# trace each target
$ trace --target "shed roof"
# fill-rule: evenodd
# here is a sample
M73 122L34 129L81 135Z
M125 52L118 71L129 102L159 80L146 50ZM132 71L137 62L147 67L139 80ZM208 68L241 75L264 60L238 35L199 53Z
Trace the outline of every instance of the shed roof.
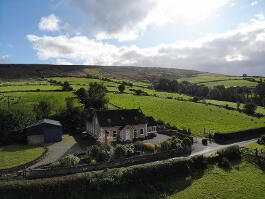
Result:
M40 120L35 123L34 123L26 128L29 128L41 125L42 124L48 124L58 126L62 126L60 122L55 120L47 119L42 119L44 120Z
M147 120L143 113L140 110L136 109L126 109L122 110L106 110L96 111L96 115L98 119L100 126L102 127L121 126L128 125L147 124Z

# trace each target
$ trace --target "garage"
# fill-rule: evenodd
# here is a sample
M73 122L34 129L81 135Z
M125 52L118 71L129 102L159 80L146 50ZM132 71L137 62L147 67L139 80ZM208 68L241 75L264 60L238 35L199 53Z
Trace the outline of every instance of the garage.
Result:
M26 128L27 141L29 145L41 145L47 143L51 143L58 142L62 140L63 130L61 123L59 121L47 119L44 119L37 122Z

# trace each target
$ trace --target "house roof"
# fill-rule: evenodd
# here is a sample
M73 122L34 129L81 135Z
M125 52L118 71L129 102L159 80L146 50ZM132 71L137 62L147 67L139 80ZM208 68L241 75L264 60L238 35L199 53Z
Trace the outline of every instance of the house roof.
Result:
M147 120L143 113L140 110L136 109L126 109L122 110L108 110L96 111L96 115L98 119L99 123L101 127L120 126L128 125L147 124Z
M60 122L55 120L47 119L42 119L44 120L40 120L35 123L34 123L26 128L29 128L41 125L42 124L48 124L58 126L62 126Z

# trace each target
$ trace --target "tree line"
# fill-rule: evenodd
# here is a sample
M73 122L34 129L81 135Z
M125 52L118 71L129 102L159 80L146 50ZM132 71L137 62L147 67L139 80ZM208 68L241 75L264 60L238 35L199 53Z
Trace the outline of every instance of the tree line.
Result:
M252 88L244 86L242 87L229 87L227 88L222 85L211 88L204 85L200 85L192 83L187 81L179 82L177 80L161 79L155 84L154 88L159 91L173 92L180 93L188 95L195 97L207 99L211 99L223 101L227 101L241 103L253 103L257 105L265 107L265 82L259 82L256 88Z

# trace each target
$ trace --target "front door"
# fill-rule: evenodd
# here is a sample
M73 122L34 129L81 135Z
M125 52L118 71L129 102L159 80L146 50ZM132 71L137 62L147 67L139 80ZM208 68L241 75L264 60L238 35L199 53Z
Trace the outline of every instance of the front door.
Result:
M125 133L126 135L125 139L128 140L130 140L130 133L129 129L126 129Z

